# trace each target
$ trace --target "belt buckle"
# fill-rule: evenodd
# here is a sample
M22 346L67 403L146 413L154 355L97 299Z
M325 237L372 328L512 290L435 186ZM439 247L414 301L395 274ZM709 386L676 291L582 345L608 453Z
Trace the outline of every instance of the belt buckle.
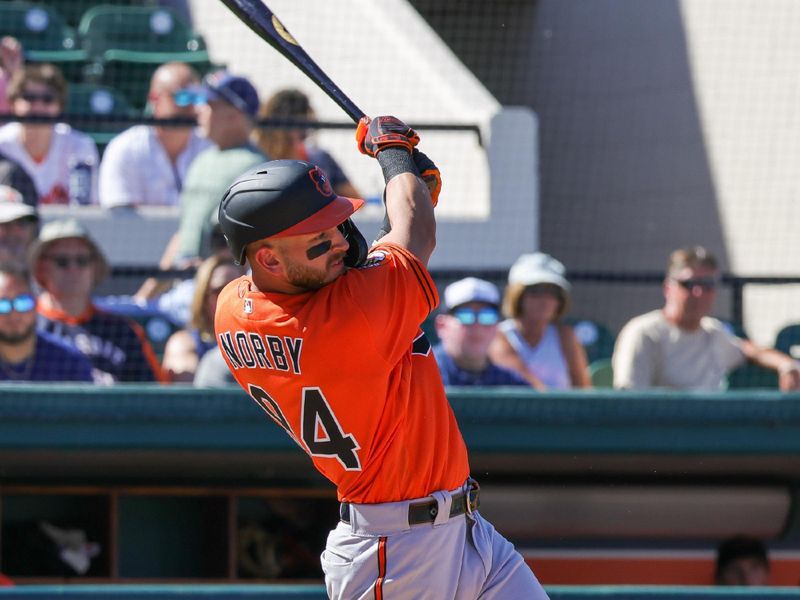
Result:
M471 516L478 508L480 503L479 498L480 486L476 480L469 478L467 482L467 488L465 492L466 498L466 506L467 514Z

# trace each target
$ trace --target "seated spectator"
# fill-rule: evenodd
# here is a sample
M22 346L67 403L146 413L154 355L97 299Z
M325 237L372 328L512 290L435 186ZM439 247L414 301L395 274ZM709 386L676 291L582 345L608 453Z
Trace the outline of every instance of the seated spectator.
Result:
M178 205L180 193L190 164L199 153L210 146L211 142L200 136L196 128L188 127L135 125L113 138L106 148L100 165L99 184L100 204L106 208L135 207L145 205ZM160 66L152 75L148 97L153 117L161 119L195 117L194 104L196 93L191 89L199 83L199 76L191 67L183 63L171 62Z
M196 283L191 308L191 316L188 328L173 333L167 341L162 362L162 368L168 380L172 382L192 382L200 360L209 350L216 349L217 344L214 332L214 318L218 295L227 283L245 274L246 269L235 264L231 258L227 260L218 255L213 255L204 261L198 269L195 278Z
M212 388L225 387L229 385L236 385L235 380L223 357L221 352L216 348L206 353L199 362L193 382L193 386L199 388Z
M779 388L784 391L800 389L800 368L792 358L776 350L762 347L734 335L718 320L709 316L713 306L719 281L719 272L716 258L702 246L674 250L670 257L663 286L665 301L664 307L634 318L625 325L618 335L612 359L615 388L628 389L667 388L685 390L718 390L723 387L727 373L747 360L779 372Z
M516 373L493 364L488 356L488 348L496 334L500 316L500 293L492 283L471 276L450 284L444 290L444 307L447 312L438 314L435 318L436 333L441 341L433 350L445 385L462 386L529 385L524 379Z
M109 269L104 256L86 229L73 219L53 221L44 226L31 251L31 263L36 281L43 290L38 300L39 328L74 346L90 359L94 368L95 380L103 383L122 382L143 382L160 380L161 372L156 357L141 327L126 317L102 311L93 304L91 297L93 290L106 276Z
M0 380L33 382L64 381L93 382L91 363L80 353L46 333L36 331L36 303L27 271L19 265L5 263L0 265Z
M17 162L0 153L0 184L13 188L21 194L24 202L33 207L37 206L39 198L35 183L26 170Z
M309 130L305 128L278 127L256 128L253 134L254 141L264 154L272 159L293 159L307 161L320 167L327 175L335 192L339 195L356 198L362 197L356 188L352 185L339 165L329 153L316 146L309 143ZM273 94L267 101L262 104L258 115L260 119L298 120L310 122L315 121L316 117L307 96L297 89L283 89Z
M27 267L28 251L37 234L39 219L38 213L35 207L25 203L21 194L14 188L4 185L0 185L0 262L11 262L23 267Z
M500 324L498 334L490 347L490 355L497 364L516 371L537 389L563 390L573 388L586 388L591 386L585 351L570 326L558 321L567 311L571 286L565 277L565 269L562 263L544 253L534 253L521 255L511 267L503 301L503 311L507 319Z
M204 135L213 143L213 147L201 152L189 168L180 198L181 214L178 235L179 243L176 264L180 266L197 265L210 254L211 214L216 212L221 198L233 180L244 172L268 159L249 141L258 109L259 101L257 91L247 79L221 71L206 76L198 92L201 103L197 108L198 122Z
M89 136L74 130L66 124L12 122L0 127L0 151L24 167L34 180L42 204L65 204L72 200L84 204L97 203L96 180L98 153L95 143ZM9 84L8 95L13 114L20 117L35 116L56 117L62 113L67 101L67 84L59 69L51 64L37 64L23 66L14 76Z
M9 81L22 66L24 62L22 47L17 39L11 36L3 36L0 40L0 114L11 112L11 107L8 101L7 92Z
M715 584L723 586L765 586L769 584L770 568L770 563L766 546L758 539L746 536L735 536L725 540L718 546L715 573Z

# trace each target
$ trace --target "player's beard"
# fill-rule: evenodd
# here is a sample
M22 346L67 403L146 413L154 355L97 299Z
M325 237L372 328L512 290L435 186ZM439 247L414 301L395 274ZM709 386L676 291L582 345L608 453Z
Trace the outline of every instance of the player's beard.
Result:
M317 290L332 282L346 270L343 267L340 272L331 273L331 265L336 262L344 258L344 254L328 257L325 269L315 269L307 265L303 265L287 262L285 266L286 277L289 283L302 289L309 290Z
M0 331L0 343L6 344L14 346L19 345L31 339L35 334L36 323L34 322L25 330L18 333L8 333Z

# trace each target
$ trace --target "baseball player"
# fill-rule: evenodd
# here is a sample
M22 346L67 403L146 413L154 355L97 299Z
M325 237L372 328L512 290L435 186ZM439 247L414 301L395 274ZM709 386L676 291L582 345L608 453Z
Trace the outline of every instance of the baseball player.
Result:
M377 159L384 173L388 232L369 249L350 217L364 201L335 195L324 172L306 162L286 160L268 162L236 180L220 202L219 222L237 261L250 264L252 274L231 282L219 296L215 325L219 346L236 380L279 426L309 455L316 468L337 486L341 520L329 536L321 558L329 597L353 599L545 599L545 592L514 547L478 514L478 485L470 478L466 447L447 399L431 348L419 325L438 303L438 294L426 266L435 245L434 205L441 185L436 166L414 147L419 139L414 131L392 116L360 121L356 135L359 151Z

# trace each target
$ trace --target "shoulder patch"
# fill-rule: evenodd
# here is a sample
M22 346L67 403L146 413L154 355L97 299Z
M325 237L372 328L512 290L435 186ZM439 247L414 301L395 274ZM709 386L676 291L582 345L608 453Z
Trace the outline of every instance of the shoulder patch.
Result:
M378 250L373 252L368 255L365 261L359 268L363 269L370 268L380 265L387 257L386 251Z

